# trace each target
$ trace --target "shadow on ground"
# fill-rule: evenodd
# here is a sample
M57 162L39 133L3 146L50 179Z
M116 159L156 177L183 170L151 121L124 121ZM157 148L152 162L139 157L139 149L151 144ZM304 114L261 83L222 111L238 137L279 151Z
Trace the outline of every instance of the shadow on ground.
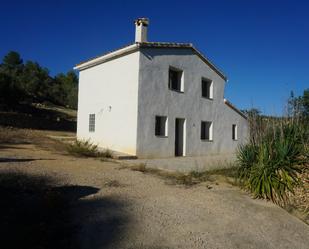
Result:
M28 162L42 160L57 160L55 159L50 159L36 158L38 159L34 158L0 158L0 163L20 162Z
M88 197L100 191L98 188L87 186L76 186L69 185L57 186L55 180L44 176L36 176L14 171L0 172L0 220L1 248L21 248L25 249L48 248L102 248L115 243L124 231L129 220L124 214L123 209L125 204L118 200L111 198L102 198Z
M0 144L0 149L17 149L15 150L26 149L23 147L17 146L13 146L8 144L2 145L4 144ZM27 145L31 143L29 143L14 143L17 145ZM1 139L0 141L1 143ZM14 144L13 142L12 144Z

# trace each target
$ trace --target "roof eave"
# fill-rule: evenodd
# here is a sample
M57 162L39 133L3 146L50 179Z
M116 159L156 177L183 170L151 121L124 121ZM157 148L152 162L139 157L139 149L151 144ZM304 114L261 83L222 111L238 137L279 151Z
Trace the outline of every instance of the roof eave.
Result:
M222 78L226 83L227 81L227 77L207 58L198 50L191 44L193 43L186 43L152 42L138 42L133 44L132 44L117 50L108 53L103 55L78 64L74 67L75 70L79 70L80 71L97 65L107 61L127 54L136 51L140 48L173 48L192 49L193 52L205 63Z
M228 81L228 79L226 75L220 70L219 70L217 66L216 66L205 56L197 49L194 47L192 43L179 43L159 42L141 42L143 43L139 43L139 46L143 48L175 48L192 49L193 52L204 62L213 70L226 82Z
M79 70L80 71L97 65L107 61L126 54L134 52L138 50L138 46L137 44L133 44L123 48L96 58L87 61L76 65L73 69L75 70Z
M216 66L207 58L198 50L193 46L192 45L192 49L204 62L213 70L224 80L225 80L226 83L228 80L227 76L223 73L221 72L223 71L219 70L217 66Z
M236 112L245 119L247 120L248 118L244 113L237 108L230 102L226 99L224 99L224 103Z

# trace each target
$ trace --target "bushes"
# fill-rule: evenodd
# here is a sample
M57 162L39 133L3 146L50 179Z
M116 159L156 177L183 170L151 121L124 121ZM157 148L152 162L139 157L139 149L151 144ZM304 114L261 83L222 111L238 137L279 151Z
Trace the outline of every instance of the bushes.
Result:
M68 152L72 154L77 156L92 157L97 157L112 158L112 156L113 156L111 151L107 149L103 151L99 150L98 145L96 145L92 143L88 140L76 140L74 143L68 146Z
M74 71L70 71L65 74L61 73L54 77L50 76L49 69L42 67L38 62L28 61L24 63L18 52L11 51L3 58L2 63L0 61L0 102L11 107L15 107L22 103L26 104L39 103L51 103L76 109L77 105L78 77Z
M259 120L253 119L248 121L259 125L256 129L252 130L253 125L250 124L251 129L250 140L248 144L239 147L237 155L237 160L239 165L238 178L242 186L251 191L256 197L269 199L278 204L284 204L288 202L287 193L289 192L293 193L293 188L299 184L297 173L301 170L301 166L308 160L308 155L306 151L306 147L308 143L308 130L305 124L292 119L282 119L262 120L258 117Z

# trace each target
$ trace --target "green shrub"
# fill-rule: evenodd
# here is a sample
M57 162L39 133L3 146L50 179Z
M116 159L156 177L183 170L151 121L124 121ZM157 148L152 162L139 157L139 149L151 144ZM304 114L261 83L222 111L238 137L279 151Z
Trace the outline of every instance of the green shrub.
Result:
M293 193L293 188L299 184L299 180L297 174L300 170L301 166L308 160L305 150L308 142L308 131L304 125L293 120L278 120L271 122L266 122L258 132L251 130L251 137L249 143L238 148L237 159L239 165L238 178L241 185L252 192L255 197L269 199L278 204L284 204L288 202L287 192Z
M113 156L111 151L107 149L103 151L99 150L98 145L92 143L88 140L76 140L74 143L68 146L68 152L76 156L91 157L97 157L112 158L112 156Z

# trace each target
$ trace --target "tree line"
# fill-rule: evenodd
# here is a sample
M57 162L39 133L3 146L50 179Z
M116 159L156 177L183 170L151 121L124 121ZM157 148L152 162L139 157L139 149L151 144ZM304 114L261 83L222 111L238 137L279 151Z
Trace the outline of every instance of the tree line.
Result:
M18 52L12 51L5 55L0 65L0 103L11 106L15 106L22 103L24 104L39 103L50 103L76 109L77 107L78 79L76 73L72 70L65 74L63 73L58 74L54 77L50 76L48 69L43 67L38 63L33 61L26 61L25 63Z
M295 96L294 92L292 90L288 101L288 115L290 116L294 116L304 118L309 118L309 88L305 90L304 89L303 95L299 96Z
M285 116L284 114L283 117L289 117L298 118L305 121L308 121L309 117L309 88L304 90L302 95L296 96L295 95L293 91L291 91L290 96L288 99L287 104ZM277 117L266 115L262 115L262 113L260 109L256 108L252 108L250 109L240 110L244 113L250 118L259 116L269 118L275 118Z

